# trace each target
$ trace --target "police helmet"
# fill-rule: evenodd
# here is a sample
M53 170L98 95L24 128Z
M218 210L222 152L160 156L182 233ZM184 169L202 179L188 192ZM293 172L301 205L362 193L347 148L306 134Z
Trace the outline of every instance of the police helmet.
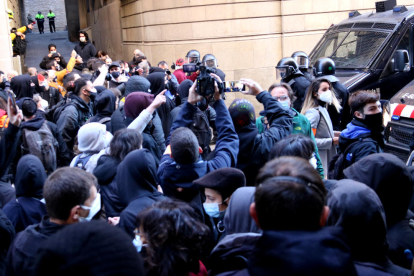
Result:
M203 57L202 61L203 65L207 67L208 68L217 68L218 66L217 60L214 55L211 54L207 54Z
M277 79L278 81L281 77L282 80L287 78L293 74L296 73L299 67L298 64L295 59L291 58L292 57L288 57L286 58L282 58L278 63L276 67L276 73Z
M299 68L304 69L308 69L309 65L309 58L307 54L305 52L301 51L297 51L293 53L291 57L295 59L299 66Z
M191 50L187 53L186 58L188 63L198 63L196 62L200 61L200 53L196 50Z
M316 78L317 77L329 75L335 75L335 63L332 59L328 58L321 58L315 62L313 66L313 72Z

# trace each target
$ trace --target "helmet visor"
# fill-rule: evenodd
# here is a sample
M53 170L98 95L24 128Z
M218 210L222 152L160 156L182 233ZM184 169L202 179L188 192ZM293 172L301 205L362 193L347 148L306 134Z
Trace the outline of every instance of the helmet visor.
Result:
M206 60L204 63L204 66L207 66L205 67L213 69L217 68L217 61L214 59L208 59L210 60Z
M309 66L309 59L305 57L298 56L294 58L298 64L300 68L308 68Z
M276 67L276 81L279 82L280 82L287 77L287 68L285 67Z
M190 57L192 56L186 58L187 63L197 63L199 59L197 58L199 57Z

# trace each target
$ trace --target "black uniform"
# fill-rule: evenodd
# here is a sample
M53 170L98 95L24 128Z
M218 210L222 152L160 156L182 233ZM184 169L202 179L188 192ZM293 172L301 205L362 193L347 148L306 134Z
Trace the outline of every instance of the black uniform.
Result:
M299 112L300 112L304 101L306 96L306 92L311 83L303 74L299 72L292 75L282 81L288 84L289 84L293 91L296 98L293 103L293 108Z
M338 114L336 109L333 105L329 105L327 110L331 119L334 131L341 131L345 129L347 125L352 119L350 108L348 102L349 96L349 92L347 88L342 84L339 81L336 77L332 76L336 79L327 79L331 81L335 94L335 95L340 103L342 108Z

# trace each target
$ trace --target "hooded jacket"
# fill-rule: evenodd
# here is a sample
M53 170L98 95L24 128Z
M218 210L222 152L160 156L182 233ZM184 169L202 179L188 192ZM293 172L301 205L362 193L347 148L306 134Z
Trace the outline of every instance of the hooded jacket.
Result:
M166 103L157 108L157 113L159 114L161 121L164 134L164 138L167 139L168 135L169 135L173 120L171 113L175 106L174 102L168 97L166 97ZM150 83L151 94L155 97L165 89L165 73L155 73L148 75L147 79Z
M83 63L83 68L85 68L87 67L87 63L89 59L96 56L97 51L95 47L90 41L89 39L85 42L80 42L75 46L74 50L82 57Z
M174 121L181 110L183 106L187 101L189 94L189 90L193 84L194 83L190 80L185 80L179 85L178 89L177 93L178 93L181 104L177 106L171 111L172 121Z
M269 154L274 144L281 140L292 132L293 119L288 110L284 109L277 100L275 100L268 92L264 91L256 96L257 100L264 105L266 114L270 127L266 132L259 134L256 125L250 125L238 128L237 127L236 131L240 141L239 153L237 161L237 168L243 171L246 177L246 186L255 186L255 180L260 168L268 161Z
M16 96L16 100L18 100L21 98L26 97L33 98L34 88L32 88L32 84L34 86L35 84L31 82L31 78L30 75L24 74L22 75L16 76L12 78L10 83L10 87L15 95Z
M157 182L156 178L157 168L157 164L151 153L145 149L135 150L128 154L118 167L116 178L117 187L120 201L126 208L121 212L120 217L119 227L123 229L132 237L134 236L133 232L136 227L136 218L137 214L149 207L154 203L163 199L164 197L157 189ZM140 163L136 161L140 159Z
M61 112L60 116L57 120L56 124L60 133L62 134L63 139L67 145L69 151L73 152L74 140L79 130L92 115L92 103L88 104L78 96L71 93L69 96L69 101Z
M49 85L49 90L46 90L39 93L42 98L43 99L47 101L49 105L48 106L49 110L51 108L63 99L62 95L59 91L59 90L54 87L50 86Z
M29 226L16 237L11 246L8 252L7 258L6 275L12 276L16 275L30 275L34 269L33 265L39 250L47 239L52 235L64 228L64 225L60 225L50 222L48 217L44 216L39 224Z
M316 275L320 276L327 275L357 275L345 237L340 228L332 227L325 227L317 231L264 231L257 243L248 260L248 271L250 275Z
M103 119L106 118L111 118L111 117L115 110L116 101L116 97L115 96L111 90L105 90L100 93L99 92L95 100L95 107L97 114L94 116L90 118L90 122L98 122ZM106 130L110 132L112 132L111 121L109 120L108 122L104 123L106 126Z
M17 233L22 231L28 226L41 222L42 216L47 214L45 204L40 201L43 197L43 186L47 177L43 165L37 157L29 154L21 158L18 164L17 169L18 173L15 180L16 194L16 200L9 202L4 206L3 211L12 222Z
M385 211L388 230L387 235L390 249L389 252L389 257L394 264L407 268L411 267L404 254L404 250L409 249L414 253L414 244L410 241L414 240L414 230L410 225L410 219L414 219L414 214L408 210L409 205L413 191L412 178L405 164L397 157L393 155L385 153L379 154L372 154L366 157L344 170L344 176L349 179L363 183L372 188L377 194L380 199Z
M350 247L353 260L362 263L373 263L379 266L393 275L410 275L410 271L401 267L394 265L388 258L388 243L386 235L387 233L386 221L384 209L379 198L373 190L364 184L351 180L342 180L333 186L328 195L327 199L330 210L327 225L342 227L348 238L348 244Z
M19 138L17 144L18 149L15 155L14 160L12 165L13 171L14 176L19 173L16 169L18 163L22 155L27 154L27 152L22 152L24 130L27 129L32 131L36 131L40 129L45 121L43 117L37 115L33 119L26 121L22 122L20 131L18 135ZM58 143L57 154L56 158L58 167L68 166L71 160L71 154L59 131L58 130L56 125L52 122L46 121L48 127L51 132Z
M12 242L15 237L15 231L14 227L12 223L1 209L0 210L0 234L1 238L0 247L1 251L0 252L0 275L8 275L10 274L5 274L6 266L6 260L7 252L9 249Z
M347 125L347 129L343 130L339 138L339 148L342 153L348 148L347 155L345 159L345 168L349 167L349 166L363 158L371 154L379 153L383 152L384 147L385 147L383 135L379 132L375 131L371 131L364 123L357 119L353 119L353 121ZM358 143L354 142L361 141ZM352 145L352 143L356 143Z
M217 245L212 252L210 257L211 271L210 275L232 275L237 271L247 268L247 263L246 261L251 251L255 246L257 241L261 236L261 231L256 224L251 216L249 211L251 203L254 202L255 187L243 187L238 189L233 193L224 218L224 226L226 235L224 237Z

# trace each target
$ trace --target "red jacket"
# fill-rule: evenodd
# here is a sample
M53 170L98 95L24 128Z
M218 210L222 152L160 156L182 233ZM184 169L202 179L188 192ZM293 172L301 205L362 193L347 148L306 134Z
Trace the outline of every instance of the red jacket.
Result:
M183 69L178 69L173 72L173 73L177 79L177 80L180 85L184 80L189 79L193 81L193 83L196 79L198 75L194 72L191 76L187 76L186 73L183 72Z

